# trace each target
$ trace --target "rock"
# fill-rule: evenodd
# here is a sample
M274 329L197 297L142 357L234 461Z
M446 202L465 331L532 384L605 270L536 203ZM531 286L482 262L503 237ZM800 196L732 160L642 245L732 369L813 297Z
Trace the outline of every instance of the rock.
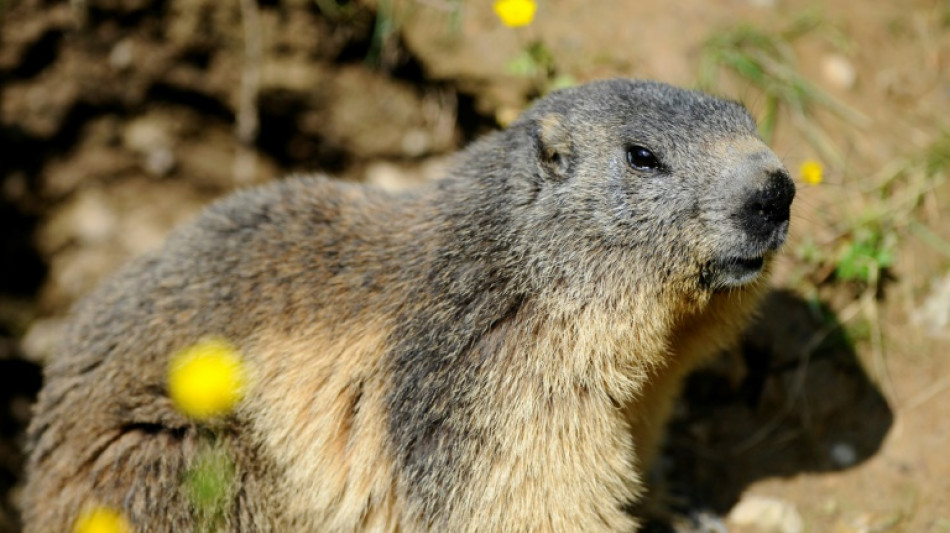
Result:
M410 176L395 164L383 161L370 164L365 171L365 181L369 183L391 191L396 191L408 188L418 183L418 180Z
M167 124L166 119L156 114L139 117L130 122L122 132L122 143L129 150L140 155L142 168L149 174L155 177L162 177L168 175L178 165L178 159L173 148L175 144L171 126Z
M418 128L414 128L406 132L403 136L401 146L403 154L409 157L417 157L428 152L432 144L431 137L427 131Z
M775 498L752 495L747 495L734 507L727 518L727 522L755 533L803 533L804 529L803 520L794 505L787 501Z
M80 194L72 205L72 210L67 210L64 222L71 230L72 235L83 245L91 245L100 244L113 238L118 228L118 218L105 196L97 189L91 189L85 194Z
M677 533L729 533L728 528L721 517L709 511L703 510L691 511L688 516L681 519L674 519L672 524L673 530Z
M155 115L145 115L129 122L125 127L122 133L122 141L124 146L131 151L144 155L158 147L170 147L172 143L172 137L162 117Z
M162 146L148 151L145 155L145 159L143 165L144 169L151 175L158 177L166 176L175 168L177 161L174 153L170 148Z
M36 320L30 325L26 333L20 341L20 349L27 360L39 364L43 364L51 359L65 331L66 323L65 318L47 318Z
M856 70L852 63L845 57L839 54L828 54L821 60L821 70L824 80L833 87L840 90L849 90L853 88L856 82L857 76Z
M108 58L110 66L116 70L123 71L131 67L135 58L133 46L131 39L123 39L116 44L111 50Z
M364 172L365 182L393 191L403 190L414 187L426 182L436 180L444 176L447 171L447 158L430 158L420 163L413 163L400 165L385 161L378 161L369 165Z
M950 338L950 274L947 274L934 282L931 289L923 304L913 312L912 317L913 322L920 326L931 336L938 337Z
M853 465L857 462L857 453L854 447L848 443L842 442L838 442L832 446L829 452L831 459L836 466L843 468L849 467Z

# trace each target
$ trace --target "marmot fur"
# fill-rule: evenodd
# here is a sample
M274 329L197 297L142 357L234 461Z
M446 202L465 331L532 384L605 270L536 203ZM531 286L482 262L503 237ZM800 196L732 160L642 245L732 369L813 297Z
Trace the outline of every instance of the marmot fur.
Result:
M754 121L740 104L654 82L611 80L559 91L543 98L506 130L490 134L461 153L444 181L400 195L320 178L299 177L234 194L210 207L194 222L178 230L161 250L138 259L80 305L59 356L49 364L31 428L24 517L28 532L67 531L84 505L99 504L119 510L139 532L195 530L195 510L182 492L183 474L210 440L225 448L235 464L235 485L217 526L226 531L387 531L418 532L634 531L638 521L628 511L642 493L642 480L685 372L733 341L760 301L772 257L786 237L794 186L782 164L758 137ZM233 413L212 423L195 422L175 410L166 390L169 355L208 336L226 339L243 354L250 377L246 396Z

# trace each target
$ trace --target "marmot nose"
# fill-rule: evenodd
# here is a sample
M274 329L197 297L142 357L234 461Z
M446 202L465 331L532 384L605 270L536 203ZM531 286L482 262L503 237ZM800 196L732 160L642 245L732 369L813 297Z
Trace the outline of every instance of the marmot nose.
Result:
M790 207L795 194L795 186L785 170L779 170L771 173L763 186L752 193L745 203L743 210L743 219L746 232L767 240L778 229L782 228L783 234L790 216Z

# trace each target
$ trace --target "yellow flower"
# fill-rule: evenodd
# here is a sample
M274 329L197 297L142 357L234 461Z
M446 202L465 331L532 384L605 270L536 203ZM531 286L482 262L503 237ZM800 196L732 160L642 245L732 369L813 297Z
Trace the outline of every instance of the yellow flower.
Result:
M99 506L88 508L81 513L74 524L73 533L132 533L132 528L128 521L118 512L110 508Z
M526 26L532 22L537 6L535 1L531 0L498 0L494 2L494 10L504 25L511 27L515 27Z
M823 180L823 167L820 162L813 160L806 160L800 167L800 176L803 181L811 185L815 185L820 184Z
M243 398L246 374L242 358L230 344L220 338L209 338L178 352L172 356L169 369L168 380L169 393L177 409L191 417L202 420L226 414Z

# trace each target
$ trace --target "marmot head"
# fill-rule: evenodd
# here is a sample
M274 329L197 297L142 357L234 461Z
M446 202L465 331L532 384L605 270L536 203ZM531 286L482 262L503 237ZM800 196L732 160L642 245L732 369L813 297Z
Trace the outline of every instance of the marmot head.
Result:
M531 196L515 203L530 211L533 224L529 260L561 272L573 270L570 263L589 261L587 267L630 271L642 282L686 287L689 291L715 291L746 286L760 277L774 251L785 241L795 187L782 163L758 136L755 122L740 104L654 82L611 80L555 92L526 112L510 129L533 139L531 162L511 179L524 182L516 190Z

